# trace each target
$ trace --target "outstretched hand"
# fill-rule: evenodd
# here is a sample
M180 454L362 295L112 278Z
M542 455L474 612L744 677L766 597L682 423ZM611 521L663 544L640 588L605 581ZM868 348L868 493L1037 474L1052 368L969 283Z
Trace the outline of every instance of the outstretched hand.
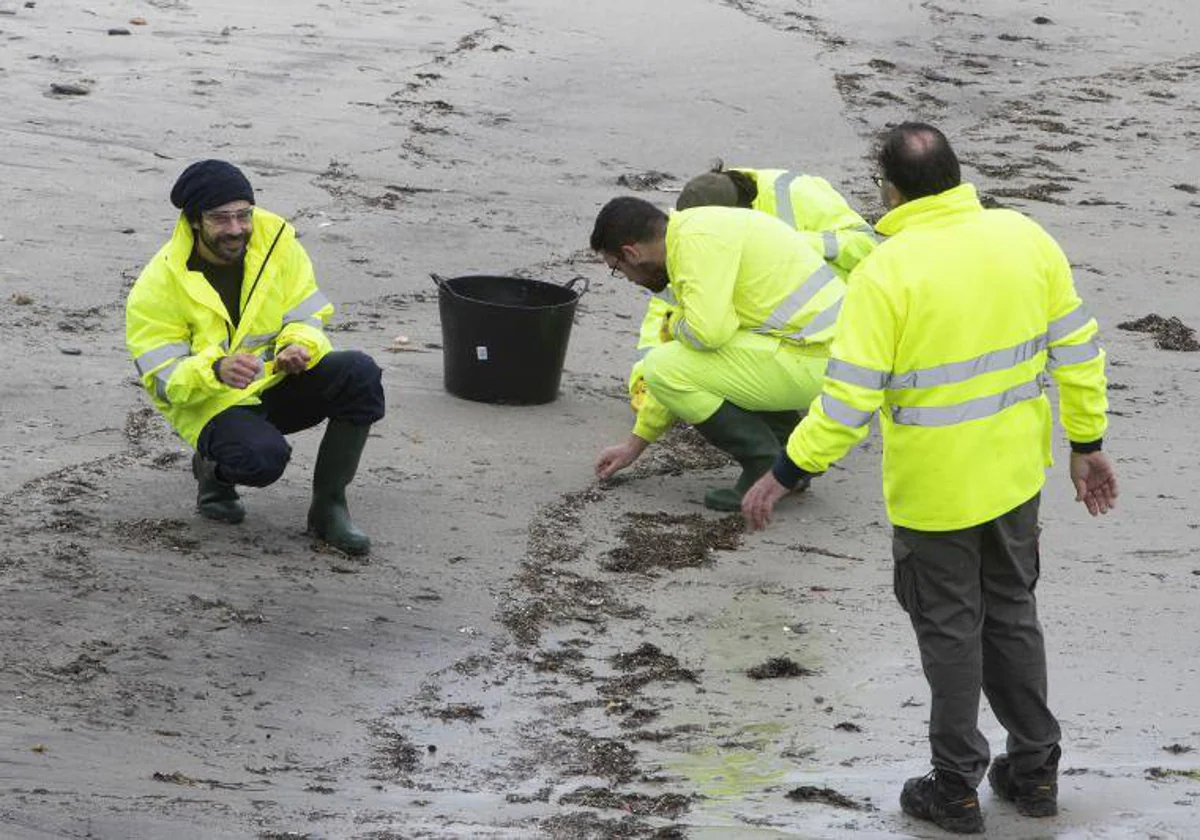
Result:
M605 448L599 455L595 463L595 471L598 478L604 480L609 478L619 471L631 465L642 453L648 446L647 442L632 434L626 442Z
M1115 472L1106 454L1101 451L1086 453L1072 452L1070 460L1070 476L1076 491L1076 501L1082 502L1092 516L1105 514L1116 506L1118 490Z
M775 478L772 472L768 471L744 494L741 505L742 513L750 530L760 530L769 523L775 504L790 491Z

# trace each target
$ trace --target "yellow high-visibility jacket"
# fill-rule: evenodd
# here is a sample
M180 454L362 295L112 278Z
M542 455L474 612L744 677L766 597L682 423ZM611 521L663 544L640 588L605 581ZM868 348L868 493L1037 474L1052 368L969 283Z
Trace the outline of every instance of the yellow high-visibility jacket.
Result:
M750 209L704 206L671 213L666 230L666 256L669 287L650 306L663 314L644 322L640 344L653 345L656 330L659 343L669 339L680 341L698 351L714 351L732 339L738 330L749 330L779 338L786 343L815 349L826 354L846 285L826 263L812 242L776 218ZM669 428L672 416L646 393L634 394L635 401L642 400L634 433L651 442Z
M754 179L758 189L752 207L777 217L793 227L820 241L824 257L843 278L875 247L877 240L874 230L847 202L843 196L824 178L778 169L751 169L738 167L733 170L744 173Z
M285 374L273 370L275 353L289 345L301 345L309 351L311 369L332 348L323 328L335 309L317 287L312 266L291 225L275 214L255 207L241 291L241 316L236 330L219 295L202 274L186 268L193 246L193 230L182 213L172 236L144 268L128 296L126 308L126 342L143 384L153 403L183 439L194 446L202 428L212 417L231 406L259 404L259 393L279 383ZM223 356L235 353L251 353L265 360L261 376L243 390L230 387L217 380L212 365Z
M905 203L885 215L876 227L889 237L851 274L822 393L788 441L787 456L802 470L819 474L866 436L871 418L878 412L884 442L883 485L889 516L895 525L926 531L956 530L989 521L1033 497L1042 487L1051 458L1051 408L1044 393L1047 369L1058 384L1061 421L1070 440L1081 443L1099 440L1107 428L1104 353L1097 341L1098 327L1077 296L1067 258L1053 239L1033 221L1012 210L982 208L972 185L964 184L945 192Z
M878 240L872 228L825 178L778 169L754 169L739 167L734 169L755 179L757 193L751 207L780 219L810 239L836 273L843 279L875 246ZM637 415L633 433L647 440L655 440L674 422L669 412L651 396L642 379L641 362L649 350L672 337L665 333L659 338L661 324L670 305L661 297L653 297L643 317L635 362L630 373L628 385L632 406Z

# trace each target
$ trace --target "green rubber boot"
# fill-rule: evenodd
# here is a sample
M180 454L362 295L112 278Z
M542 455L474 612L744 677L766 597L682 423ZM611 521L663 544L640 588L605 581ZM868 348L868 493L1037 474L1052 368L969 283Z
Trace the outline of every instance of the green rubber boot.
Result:
M307 520L309 530L331 546L352 555L364 555L370 551L370 538L354 526L346 503L345 488L354 478L369 431L370 425L359 426L344 421L329 420L320 445L313 476L313 496Z
M220 480L216 474L216 462L204 458L198 453L194 453L192 461L192 472L198 483L197 508L200 514L206 518L232 524L240 523L245 518L245 510L234 485Z
M768 423L760 414L747 411L729 402L724 402L708 420L695 425L695 429L710 443L733 457L742 468L742 473L733 487L706 489L704 504L710 509L720 511L740 511L742 495L763 475L771 468L781 448L780 444Z
M792 410L782 411L763 411L755 412L764 420L779 443L781 448L786 447L789 438L801 419L800 411Z

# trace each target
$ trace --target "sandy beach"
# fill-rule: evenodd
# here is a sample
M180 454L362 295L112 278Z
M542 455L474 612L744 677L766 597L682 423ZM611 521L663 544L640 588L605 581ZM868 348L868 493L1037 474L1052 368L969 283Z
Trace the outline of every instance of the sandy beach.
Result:
M0 0L0 178L0 321L7 358L0 390L0 838L259 838L865 838L949 836L903 816L896 800L905 777L926 773L928 696L909 622L894 600L877 435L779 511L769 530L752 534L701 507L704 486L730 479L736 469L688 429L677 429L618 480L598 486L591 463L632 425L624 387L645 298L586 249L593 218L606 199L631 192L670 207L681 184L718 157L730 164L789 168L826 176L872 221L883 211L871 180L873 139L895 121L923 119L944 129L986 202L1030 213L1062 243L1109 355L1111 425L1104 444L1121 473L1121 507L1100 521L1071 500L1061 430L1043 498L1040 610L1050 658L1051 703L1065 731L1059 817L1034 823L981 789L990 838L1190 838L1200 835L1200 612L1200 476L1191 414L1200 408L1200 359L1187 328L1199 326L1200 7L1180 0L1106 0L1069 6L1026 0L897 4L792 0L614 0L604 3L343 0L243 3L220 0ZM350 504L375 546L367 560L344 557L303 534L318 431L300 433L286 477L268 489L244 491L247 521L231 528L198 517L187 448L147 403L124 346L124 296L176 221L169 186L191 160L224 157L247 171L261 205L292 220L337 311L329 333L337 347L366 350L383 366L389 413L373 430ZM518 275L560 284L586 277L557 401L527 408L464 401L445 392L437 290L429 275ZM1179 321L1161 335L1117 327L1152 315ZM751 670L786 657L793 673L756 680ZM1004 733L985 708L980 720L997 754Z

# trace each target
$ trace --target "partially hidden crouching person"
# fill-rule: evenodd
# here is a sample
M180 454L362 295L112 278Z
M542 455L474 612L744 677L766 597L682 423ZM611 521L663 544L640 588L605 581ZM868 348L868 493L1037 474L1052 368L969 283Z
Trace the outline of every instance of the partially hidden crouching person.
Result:
M311 263L292 226L279 216L255 206L253 188L241 170L224 161L205 160L186 167L171 191L171 202L182 211L171 238L146 265L129 294L126 311L126 340L140 377L155 407L196 451L191 467L198 482L198 510L206 518L236 524L246 515L235 485L266 487L282 476L292 450L284 436L328 421L314 468L312 501L307 518L308 530L334 547L355 555L369 552L370 539L353 524L344 491L354 477L371 425L385 415L380 369L370 357L358 351L334 351L323 328L335 309L317 287Z
M653 403L635 404L637 423L626 441L602 450L595 467L602 480L629 466L678 419L694 426L710 443L732 456L743 469L734 487L708 489L704 504L714 510L738 511L743 492L768 471L808 404L819 394L845 286L815 243L775 217L748 209L704 205L668 214L642 199L621 196L604 205L599 214L589 243L614 273L619 272L664 302L660 323L644 320L640 345L648 349L639 370ZM647 329L659 333L647 341Z

